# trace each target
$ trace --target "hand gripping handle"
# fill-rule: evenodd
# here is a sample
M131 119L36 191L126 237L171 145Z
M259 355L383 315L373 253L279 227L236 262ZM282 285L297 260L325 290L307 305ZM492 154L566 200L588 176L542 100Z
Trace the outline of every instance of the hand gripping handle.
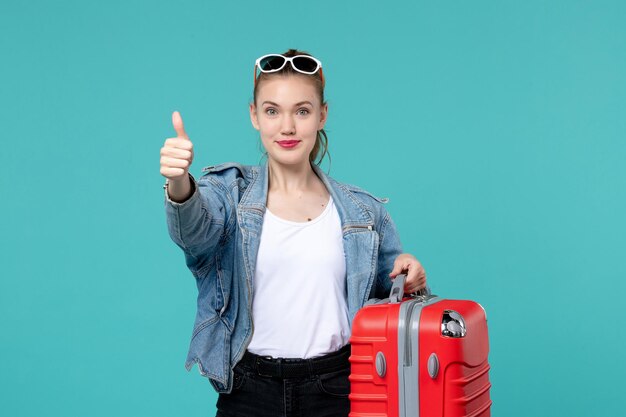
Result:
M404 293L404 287L406 279L406 274L400 274L393 280L389 298L390 303L398 303L402 301Z
M402 301L404 294L404 288L406 280L406 274L400 274L393 280L392 287L390 292L389 301L391 303L399 303ZM430 287L426 286L426 287L417 291L418 292L411 293L411 296L415 298L419 296L427 297L431 295Z

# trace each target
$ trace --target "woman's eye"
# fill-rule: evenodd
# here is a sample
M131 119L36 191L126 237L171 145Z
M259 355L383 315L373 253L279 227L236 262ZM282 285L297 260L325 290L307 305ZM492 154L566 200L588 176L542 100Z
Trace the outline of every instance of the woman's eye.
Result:
M308 109L304 108L300 109L297 111L301 114L306 115L310 113Z
M266 111L267 114L270 115L274 115L276 114L276 110L272 108L267 108Z

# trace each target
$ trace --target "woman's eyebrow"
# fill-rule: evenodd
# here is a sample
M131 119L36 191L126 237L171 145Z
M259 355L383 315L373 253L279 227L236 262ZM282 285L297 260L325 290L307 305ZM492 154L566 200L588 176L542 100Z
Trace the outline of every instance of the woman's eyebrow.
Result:
M305 104L309 104L307 105L313 106L313 104L309 101L305 101L307 100L296 103L295 103L294 107L299 106ZM277 107L280 107L280 105L274 102L270 101L265 101L261 104L263 105L268 104L273 105Z

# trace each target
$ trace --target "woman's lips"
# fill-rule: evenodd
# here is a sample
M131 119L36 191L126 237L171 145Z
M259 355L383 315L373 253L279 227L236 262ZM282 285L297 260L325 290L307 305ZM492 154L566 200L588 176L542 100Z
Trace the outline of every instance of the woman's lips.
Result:
M296 146L300 141L298 140L284 140L280 141L276 141L281 147L286 148L292 148Z

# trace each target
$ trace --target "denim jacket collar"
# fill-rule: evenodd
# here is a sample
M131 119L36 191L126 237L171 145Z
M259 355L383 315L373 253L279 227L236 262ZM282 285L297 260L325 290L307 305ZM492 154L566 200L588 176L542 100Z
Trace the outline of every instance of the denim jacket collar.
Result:
M350 194L344 184L339 183L328 176L315 164L311 164L314 171L321 180L331 195L337 208L343 229L352 226L368 227L371 229L374 225L374 219L364 205ZM253 167L252 172L252 178L246 192L242 197L238 206L238 214L242 214L247 211L260 211L264 213L266 204L269 184L269 163L266 162L264 165Z

